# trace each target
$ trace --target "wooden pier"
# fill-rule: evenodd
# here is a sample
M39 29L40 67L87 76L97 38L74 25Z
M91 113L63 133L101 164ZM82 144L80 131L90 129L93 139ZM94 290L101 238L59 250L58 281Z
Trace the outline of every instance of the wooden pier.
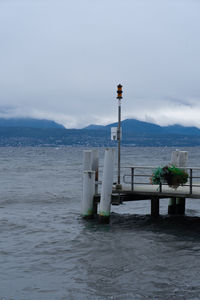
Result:
M104 174L102 182L96 180L96 187L98 183L98 186L93 196L93 205L95 212L101 216L100 219L106 222L109 222L110 212L110 205L119 205L127 201L135 201L150 200L150 211L152 216L155 217L159 215L159 199L170 199L168 210L168 214L176 214L180 215L185 213L186 198L196 199L200 199L200 168L188 167L182 167L188 174L188 179L187 183L177 188L170 188L166 183L161 183L158 185L153 185L150 180L151 175L156 168L156 166L130 166L122 168L122 180L120 190L117 183L112 184L113 181L109 183L110 187L107 186L107 178L105 181ZM106 189L107 197L106 199L102 199L102 190ZM105 170L106 165L103 172L112 172L110 164L107 171ZM107 203L102 210L102 201ZM97 207L100 202L100 208L98 211ZM109 177L111 173L107 174Z

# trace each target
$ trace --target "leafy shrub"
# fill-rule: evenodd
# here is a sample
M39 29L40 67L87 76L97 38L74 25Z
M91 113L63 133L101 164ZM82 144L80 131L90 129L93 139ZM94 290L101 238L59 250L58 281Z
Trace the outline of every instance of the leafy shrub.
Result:
M186 183L187 183L188 177L188 175L186 171L182 169L178 168L173 165L170 166L158 167L153 173L150 179L152 184L169 184L167 185L173 188L178 188L181 184L181 186Z

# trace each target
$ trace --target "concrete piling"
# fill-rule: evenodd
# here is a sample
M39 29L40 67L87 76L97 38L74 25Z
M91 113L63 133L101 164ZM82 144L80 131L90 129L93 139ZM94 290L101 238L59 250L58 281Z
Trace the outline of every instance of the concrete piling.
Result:
M159 197L152 197L151 200L151 216L154 217L158 217L159 215Z
M180 215L184 215L185 213L185 198L176 198L176 214Z
M82 205L81 212L83 217L86 218L92 218L95 213L96 215L97 211L97 204L94 203L94 196L98 191L98 182L97 184L98 178L98 152L97 148L92 150L85 150L83 153L83 186Z
M90 170L92 170L92 151L90 150L84 150L83 153L83 171Z
M84 171L83 176L83 189L82 202L81 213L83 217L84 218L89 219L93 218L94 214L94 208L93 201L95 193L95 172L93 171Z
M101 194L100 200L99 215L99 222L102 223L109 223L110 217L111 198L113 181L113 173L114 161L114 157L115 149L111 148L105 150L104 165L103 172L103 176Z
M173 197L169 199L168 210L168 214L171 215L175 215L176 213L176 198Z

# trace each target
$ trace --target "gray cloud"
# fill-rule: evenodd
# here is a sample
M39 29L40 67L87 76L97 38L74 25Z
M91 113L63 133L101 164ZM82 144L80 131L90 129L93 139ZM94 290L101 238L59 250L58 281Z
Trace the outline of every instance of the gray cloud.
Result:
M0 107L7 107L11 108L5 112L1 111L1 115L12 116L27 116L51 118L62 123L68 127L81 127L93 122L102 124L115 121L117 116L116 86L120 81L124 87L124 97L122 107L123 118L132 117L144 120L153 120L160 124L170 124L179 122L183 124L200 126L199 116L200 110L200 87L199 83L200 73L200 44L199 35L200 21L199 17L200 1L172 0L127 0L123 1L115 0L77 0L73 1L51 0L0 0L0 38L1 42L0 53Z

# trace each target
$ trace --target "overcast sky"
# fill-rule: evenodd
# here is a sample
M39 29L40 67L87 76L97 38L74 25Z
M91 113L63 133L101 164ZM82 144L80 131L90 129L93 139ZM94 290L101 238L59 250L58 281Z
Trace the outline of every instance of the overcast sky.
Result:
M124 95L122 106L122 119L129 118L134 118L164 125L178 123L185 125L197 125L200 129L200 0L70 0L0 0L0 117L25 116L51 119L61 123L67 127L80 128L92 123L99 124L106 124L117 120L117 110L116 87L119 82L123 85Z

